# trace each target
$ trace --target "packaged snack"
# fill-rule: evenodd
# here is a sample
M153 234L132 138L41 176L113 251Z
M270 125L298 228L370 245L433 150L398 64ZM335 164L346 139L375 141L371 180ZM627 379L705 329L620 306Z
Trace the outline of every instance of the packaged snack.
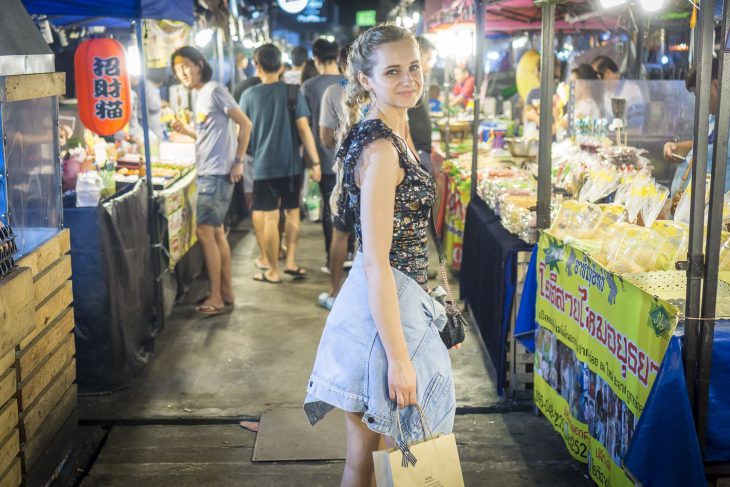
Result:
M551 233L557 237L563 239L569 236L580 239L584 238L588 239L593 237L597 226L603 214L601 210L597 205L590 203L571 200L567 200L562 203L550 229Z

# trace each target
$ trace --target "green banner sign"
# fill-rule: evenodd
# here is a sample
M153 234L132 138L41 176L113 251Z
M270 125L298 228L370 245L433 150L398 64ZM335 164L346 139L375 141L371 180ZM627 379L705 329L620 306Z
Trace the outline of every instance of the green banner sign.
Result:
M590 475L597 484L604 487L634 486L621 467L621 461L631 441L636 423L641 414L678 320L679 309L653 296L604 268L586 254L543 231L540 238L536 271L538 283L536 313L539 328L536 338L535 363L535 403L562 435L573 458L589 464Z

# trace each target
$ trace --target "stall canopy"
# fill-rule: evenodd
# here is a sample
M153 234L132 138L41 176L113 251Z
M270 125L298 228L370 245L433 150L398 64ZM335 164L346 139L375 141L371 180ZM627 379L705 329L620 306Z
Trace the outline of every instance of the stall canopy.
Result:
M38 14L68 16L76 17L73 19L96 17L139 19L161 19L182 21L189 24L194 24L194 9L193 0L106 0L102 1L96 0L66 0L62 2L55 0L23 0L24 5L30 14Z
M482 2L486 7L485 31L490 33L497 32L511 33L516 31L535 30L541 30L542 8L534 5L534 0L494 0ZM556 29L568 32L590 30L611 30L615 28L617 23L616 13L609 13L597 10L592 1L580 0L557 4ZM469 20L460 17L469 15L472 11L469 7L473 4L473 0L455 0L431 16L432 21L430 25L431 30L437 30Z

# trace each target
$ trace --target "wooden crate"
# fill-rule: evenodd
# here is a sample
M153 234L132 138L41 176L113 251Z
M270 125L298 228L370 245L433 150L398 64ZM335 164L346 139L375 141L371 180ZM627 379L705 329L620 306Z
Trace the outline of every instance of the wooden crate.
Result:
M20 416L18 428L21 442L22 470L25 476L24 483L29 484L27 477L76 409L76 374L73 309L72 304L70 246L69 232L65 230L19 261L19 265L27 267L32 276L31 289L33 300L32 328L18 341L16 364L18 385L17 400ZM64 458L67 452L54 452L58 458ZM37 478L42 484L49 479Z
M0 487L18 487L21 483L22 479L21 474L21 463L20 458L16 458L12 463L10 467L4 472L0 472Z
M510 327L508 336L506 364L506 389L508 398L518 400L532 400L534 381L533 375L534 354L529 352L519 341L515 340L513 335L528 266L531 256L531 252L519 252L517 256L516 273L516 287L510 319Z
M20 340L28 334L34 327L34 292L32 274L30 270L25 268L16 268L0 281L0 356L4 356L16 347Z
M21 481L20 458L19 413L17 397L17 363L16 358L18 342L29 330L28 322L32 322L33 301L32 276L28 269L18 268L0 281L0 343L4 351L0 356L0 487L17 487Z

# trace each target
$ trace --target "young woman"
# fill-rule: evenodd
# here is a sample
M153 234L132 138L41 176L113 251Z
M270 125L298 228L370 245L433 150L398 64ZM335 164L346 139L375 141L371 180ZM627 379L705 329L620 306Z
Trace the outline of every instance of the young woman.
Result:
M243 158L248 147L252 125L250 121L224 86L212 80L212 69L200 52L193 47L185 46L174 52L171 58L174 73L185 87L196 91L194 118L195 128L186 126L177 119L172 122L172 128L195 139L197 175L197 237L201 244L210 284L210 294L203 303L195 308L198 313L206 315L219 314L232 307L235 298L231 284L232 275L230 250L223 226L224 219L230 205L234 185L243 178ZM232 121L238 126L238 134L233 130Z
M422 94L423 79L417 42L408 30L389 25L374 27L363 34L354 42L348 61L348 82L345 101L349 118L340 128L340 147L337 154L338 182L333 194L333 211L339 214L350 213L359 243L359 252L328 318L319 347L304 407L313 425L335 406L346 412L347 457L341 486L370 486L374 482L372 452L384 448L384 439L401 438L405 441L421 439L424 435L415 404L421 407L433 433L450 432L454 424L455 398L449 355L438 333L446 321L444 309L427 292L428 242L428 219L436 190L431 176L419 163L414 149L405 142L407 131L407 110L415 106ZM361 122L355 123L367 104L367 114ZM400 420L402 435L398 430L397 416Z

